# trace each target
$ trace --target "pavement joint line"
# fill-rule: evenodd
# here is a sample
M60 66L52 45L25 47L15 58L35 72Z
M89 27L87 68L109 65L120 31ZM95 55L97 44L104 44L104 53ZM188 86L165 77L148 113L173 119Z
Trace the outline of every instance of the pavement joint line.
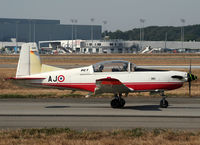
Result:
M92 115L84 114L86 115L82 114L81 115L77 114L68 114L70 115L66 114L30 114L32 115L28 114L0 114L0 117L125 117L123 118L132 117L140 117L147 118L145 117L158 118L195 118L200 119L200 116L183 116L167 115Z

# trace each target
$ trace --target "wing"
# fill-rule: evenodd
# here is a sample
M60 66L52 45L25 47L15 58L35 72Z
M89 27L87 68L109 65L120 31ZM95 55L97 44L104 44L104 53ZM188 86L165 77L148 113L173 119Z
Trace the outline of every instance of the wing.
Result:
M105 78L97 80L96 79L96 83L95 94L110 93L127 93L133 91L133 90L124 85L124 84L117 79L113 78Z

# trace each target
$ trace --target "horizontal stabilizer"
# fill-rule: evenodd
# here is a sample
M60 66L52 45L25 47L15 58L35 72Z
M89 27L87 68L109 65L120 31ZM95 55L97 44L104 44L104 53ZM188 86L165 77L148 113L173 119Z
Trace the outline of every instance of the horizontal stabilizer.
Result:
M10 78L5 79L8 80L38 80L47 79L45 78L35 78L25 77L21 77L15 78L17 77L12 77Z

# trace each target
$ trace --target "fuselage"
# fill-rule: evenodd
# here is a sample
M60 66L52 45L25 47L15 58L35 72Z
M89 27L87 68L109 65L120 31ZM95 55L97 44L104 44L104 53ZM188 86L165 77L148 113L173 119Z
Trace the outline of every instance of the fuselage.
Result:
M134 92L135 91L157 91L161 90L163 91L176 89L182 87L183 83L187 81L187 74L186 72L174 71L144 71L122 72L95 72L94 73L92 65L87 67L79 68L66 70L56 71L54 71L46 73L37 74L29 76L27 77L34 78L44 78L42 79L33 79L22 81L23 85L29 86L34 87L32 86L39 87L48 87L65 89L76 90L81 90L85 91L94 92L96 87L96 80L104 78L113 78L117 79ZM182 79L173 78L171 77L176 75L181 76L184 78Z

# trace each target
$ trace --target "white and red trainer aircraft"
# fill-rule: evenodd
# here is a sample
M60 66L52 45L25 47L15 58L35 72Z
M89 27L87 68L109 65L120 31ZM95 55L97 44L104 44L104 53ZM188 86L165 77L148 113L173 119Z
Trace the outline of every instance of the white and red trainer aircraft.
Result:
M122 97L122 94L128 95L128 93L135 92L156 92L161 94L163 98L160 102L160 107L164 108L168 108L168 103L164 94L164 91L176 89L182 87L184 82L189 82L191 85L191 81L196 80L197 77L190 73L178 71L155 70L149 69L139 68L135 65L127 61L116 60L110 61L106 61L85 67L70 69L64 69L42 64L41 63L36 43L27 43L22 46L17 69L16 77L10 78L9 79L20 85L31 87L45 87L65 89L87 91L91 94L113 93L115 98L111 102L111 108L121 108L125 106L125 101Z

